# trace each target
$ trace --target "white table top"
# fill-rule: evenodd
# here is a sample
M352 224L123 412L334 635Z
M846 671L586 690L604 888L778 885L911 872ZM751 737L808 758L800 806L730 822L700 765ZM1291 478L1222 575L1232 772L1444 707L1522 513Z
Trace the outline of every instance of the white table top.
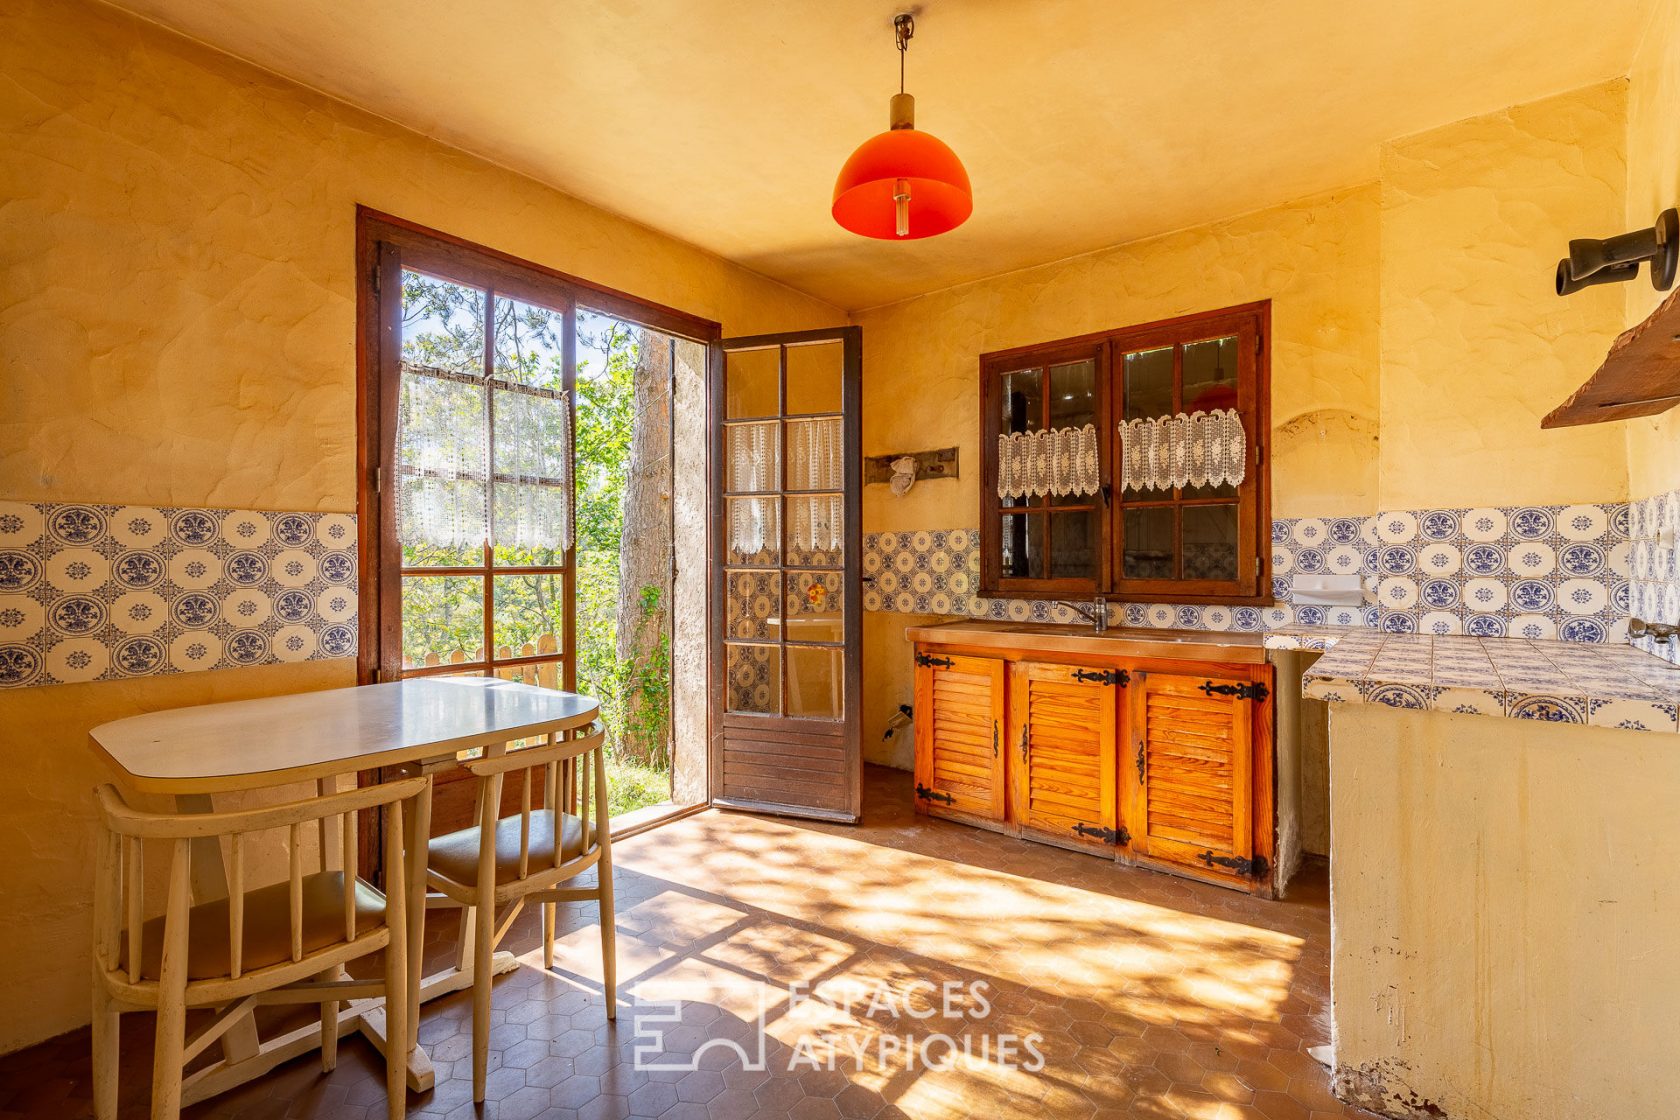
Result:
M448 755L469 748L500 745L514 739L587 726L598 717L598 702L590 697L496 679L428 677L387 683L153 712L100 725L89 734L93 745L125 776L125 783L135 790L168 793L214 792L277 785Z

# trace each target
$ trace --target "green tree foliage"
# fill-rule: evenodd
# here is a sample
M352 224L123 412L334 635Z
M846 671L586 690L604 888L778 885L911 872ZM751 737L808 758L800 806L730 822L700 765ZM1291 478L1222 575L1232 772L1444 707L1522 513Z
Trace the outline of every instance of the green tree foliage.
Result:
M624 488L634 420L633 394L639 332L625 323L579 312L575 466L577 688L600 699L608 735L612 810L620 812L669 797L669 752L633 760L619 757L627 695L634 689L658 698L657 711L668 712L670 673L668 640L641 664L623 664L617 657L619 552L624 529ZM485 426L485 393L490 393L500 471L517 459L520 474L564 447L564 410L514 411L544 398L446 379L405 377L405 391L424 394L413 399L427 428L445 432ZM482 379L486 309L482 292L411 272L404 272L403 361ZM483 582L473 575L405 578L403 590L403 656L409 665L473 661L482 658ZM496 379L549 389L563 388L562 313L497 298L491 341ZM564 583L561 575L524 573L494 578L492 642L514 654L551 651L564 629ZM403 549L407 566L479 565L483 549L407 543ZM495 548L496 565L563 564L563 548ZM561 684L553 665L512 670L508 675L550 688ZM660 588L645 588L640 600L644 610L657 608Z

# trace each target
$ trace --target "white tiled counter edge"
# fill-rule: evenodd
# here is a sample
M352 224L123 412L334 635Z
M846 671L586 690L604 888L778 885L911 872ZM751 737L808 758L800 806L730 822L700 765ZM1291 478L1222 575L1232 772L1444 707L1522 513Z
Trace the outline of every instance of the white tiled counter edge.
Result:
M1680 699L1680 668L1650 653L1627 646L1556 641L1441 635L1391 634L1357 628L1339 633L1290 630L1267 635L1266 646L1273 649L1324 649L1328 650L1304 676L1303 696L1334 703L1368 703L1413 710L1427 710L1657 732L1676 733Z

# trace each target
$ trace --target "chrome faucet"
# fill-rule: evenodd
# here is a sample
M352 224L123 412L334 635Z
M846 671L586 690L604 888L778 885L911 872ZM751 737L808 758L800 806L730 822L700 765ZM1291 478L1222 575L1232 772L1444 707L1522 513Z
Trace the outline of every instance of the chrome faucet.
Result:
M1104 634L1108 628L1108 608L1105 598L1101 595L1096 595L1090 606L1070 601L1062 601L1058 604L1071 610L1092 624L1096 634Z

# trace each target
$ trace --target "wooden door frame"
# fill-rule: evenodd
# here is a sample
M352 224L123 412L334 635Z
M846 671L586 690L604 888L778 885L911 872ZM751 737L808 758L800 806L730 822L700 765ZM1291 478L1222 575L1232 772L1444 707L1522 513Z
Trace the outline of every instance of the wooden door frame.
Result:
M708 437L708 482L707 681L708 803L728 802L729 806L851 823L862 820L862 730L861 726L862 646L861 490L862 330L853 325L717 339L708 348L706 410ZM835 340L843 343L841 418L844 447L860 453L845 455L843 475L846 561L842 570L843 599L852 604L844 619L844 649L856 655L843 658L844 726L851 730L846 747L851 760L847 810L835 812L764 803L735 802L718 796L724 770L726 657L723 650L726 607L724 555L726 504L723 497L725 414L724 355L726 350L795 345ZM766 731L796 735L812 721L785 716L749 717ZM784 510L781 525L784 547L788 528ZM785 400L779 398L778 417L785 415ZM784 694L786 665L782 666Z
M395 430L399 380L389 374L400 351L401 312L400 269L404 261L511 297L551 304L558 292L571 310L588 309L710 347L723 334L719 323L623 292L502 251L358 204L355 231L357 482L359 593L357 684L397 679L401 669L400 552L386 547L395 541L396 503L384 499L395 492ZM575 546L567 554L568 590L565 612L567 681L575 679ZM379 867L378 814L364 814L361 841L365 868ZM565 359L575 380L575 345L569 345ZM377 771L359 774L362 785L379 780ZM385 288L398 293L397 298L381 298ZM575 388L572 393L575 429Z

